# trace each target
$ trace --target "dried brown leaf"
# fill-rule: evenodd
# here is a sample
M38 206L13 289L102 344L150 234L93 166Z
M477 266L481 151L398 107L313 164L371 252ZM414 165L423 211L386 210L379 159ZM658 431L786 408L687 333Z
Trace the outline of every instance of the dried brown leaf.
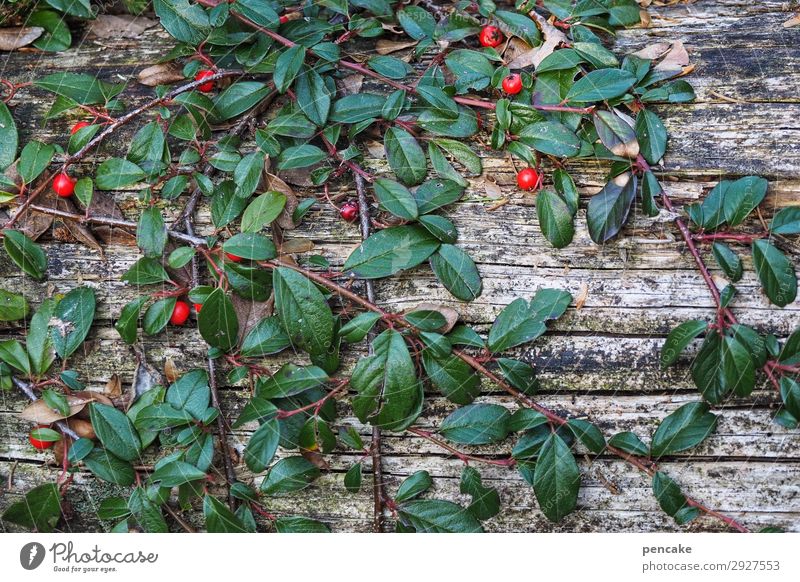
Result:
M660 42L650 45L648 45L638 51L631 53L634 56L644 59L655 60L668 52L672 44L668 42Z
M247 335L260 320L273 314L274 303L271 297L268 301L253 301L248 299L244 299L233 293L231 298L239 323L239 343Z
M418 45L418 41L396 41L385 39L380 39L377 43L375 51L381 55L386 55Z
M565 34L537 13L533 11L532 15L536 19L545 39L542 45L516 57L509 65L509 68L522 68L530 66L538 67L542 60L554 52L554 51L561 43L569 43Z
M588 284L582 283L576 299L576 310L582 309L589 295L589 289Z
M93 229L93 234L102 242L106 244L114 244L134 246L136 242L135 234L121 227L113 227L105 225L95 225ZM95 192L89 207L89 214L97 216L104 216L119 219L126 219L110 193L104 192Z
M63 415L55 411L48 406L42 398L33 402L20 412L20 417L33 423L50 425L55 422L75 415L82 411L87 404L97 399L94 395L90 396L86 396L86 391L65 396L69 407L69 415Z
M176 365L173 359L168 357L165 361L164 366L164 375L168 383L172 383L176 381L180 376L181 374Z
M119 398L122 394L122 386L120 378L117 374L113 374L107 383L104 389L104 393L111 398Z
M669 50L659 63L655 65L654 70L679 74L684 72L684 67L690 66L690 60L689 55L682 42L679 40L673 42Z
M12 28L4 28L0 29L0 50L5 51L12 51L16 49L21 48L30 44L39 38L44 33L44 28L40 27L14 27Z
M359 93L363 84L364 76L360 74L356 74L343 77L340 81L340 85L342 89L342 96L346 95Z
M148 86L154 86L168 84L184 80L186 80L179 66L172 62L157 64L146 68L141 71L138 76L139 83Z
M800 25L800 14L798 14L784 22L782 26L785 28L788 28Z
M106 39L129 38L137 38L141 36L144 31L157 25L156 21L143 17L128 15L110 15L106 14L97 16L94 20L89 21L88 34L96 38Z

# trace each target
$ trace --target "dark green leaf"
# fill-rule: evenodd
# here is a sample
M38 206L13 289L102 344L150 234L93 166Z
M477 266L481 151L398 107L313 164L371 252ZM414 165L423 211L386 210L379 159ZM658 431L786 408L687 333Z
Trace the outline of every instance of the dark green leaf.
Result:
M389 212L400 218L407 220L417 220L418 214L417 203L409 190L404 186L396 181L385 179L377 179L374 183L374 188L376 197L382 210Z
M622 95L633 86L636 80L635 76L625 70L609 68L592 71L581 78L571 87L566 96L567 100L574 103L586 103L612 99Z
M55 321L51 323L51 339L55 350L62 359L66 359L77 349L87 336L95 315L96 300L94 290L88 287L79 287L69 292L60 300L55 309L54 314Z
M211 346L227 351L235 347L239 328L238 318L232 302L223 289L217 288L209 295L203 303L203 307L198 316L198 327L201 335Z
M416 185L423 181L427 173L427 166L424 152L414 137L405 130L397 127L391 127L385 132L384 143L388 161L390 166L400 181L407 185Z
M460 408L456 410L443 420L440 426L440 432L444 437L453 442L473 445L494 443L505 439L509 431L508 425L510 417L508 410L504 407L492 404L472 404Z
M433 271L445 288L456 297L464 301L472 301L480 295L482 287L481 277L473 260L462 249L450 244L442 244L439 248L430 258L430 263Z
M397 226L381 230L367 238L348 258L344 266L344 271L352 271L359 277L369 279L386 277L399 271L416 266L428 258L440 245L439 241L423 228L418 226Z
M261 492L267 495L273 495L301 490L305 488L320 475L320 470L314 465L303 457L295 456L279 460L270 470L261 484Z
M5 229L3 232L3 242L5 250L14 263L27 274L35 279L40 280L44 278L47 267L47 259L44 252L39 245L34 242L20 231Z
M638 456L649 456L649 450L647 446L637 435L632 432L622 432L616 434L609 439L608 444L625 452L631 454Z
M675 363L682 352L692 341L707 329L707 323L700 320L691 320L682 323L672 330L668 336L661 350L660 361L662 369L667 367Z
M781 307L785 306L794 301L797 295L797 280L793 265L781 251L765 240L755 240L752 247L753 264L765 293L772 303Z
M602 190L591 198L587 208L587 221L591 238L595 242L599 244L606 242L618 234L626 221L636 193L637 180L629 171L614 178L605 185Z
M651 447L652 455L657 458L666 455L672 454L692 448L704 440L716 428L717 417L709 411L708 405L702 402L692 402L684 405L668 416L662 421L653 436Z
M500 496L496 489L483 485L480 473L474 468L467 466L462 472L460 484L460 493L471 495L472 501L466 509L480 520L490 519L499 513L500 509Z
M479 533L483 531L479 521L475 518L473 514L457 504L442 500L429 500L417 500L404 503L399 507L399 515L420 533Z
M559 522L576 507L580 482L580 471L572 453L562 438L553 432L547 439L542 446L536 462L533 485L537 500L542 511L548 519L554 522Z
M552 190L543 190L537 195L536 204L537 215L542 233L555 248L563 248L571 242L574 236L573 213L565 201Z
M734 282L739 281L743 274L743 266L740 257L726 245L715 241L712 246L712 251L717 263L726 275Z

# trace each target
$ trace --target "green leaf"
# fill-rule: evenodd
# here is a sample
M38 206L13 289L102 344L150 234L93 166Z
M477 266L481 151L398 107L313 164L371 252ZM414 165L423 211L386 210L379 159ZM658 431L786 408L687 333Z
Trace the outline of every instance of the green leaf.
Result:
M264 167L265 156L262 152L258 151L246 155L240 160L235 169L233 175L233 179L236 185L236 196L247 198L250 197L259 185Z
M294 81L303 66L305 54L305 47L299 44L282 51L275 64L275 71L273 77L273 81L277 90L281 93L285 93Z
M131 461L138 459L141 452L141 441L132 423L125 414L113 407L95 402L90 405L89 411L92 425L100 441L106 449L122 460Z
M558 122L552 121L543 121L526 125L518 135L518 141L542 153L559 157L574 157L580 152L581 146L580 140L575 133L566 126Z
M420 470L407 477L399 486L395 496L395 502L400 503L408 501L420 495L429 489L433 483L429 473L424 470Z
M95 179L96 186L101 190L110 190L121 189L132 184L142 181L146 177L146 173L137 165L127 160L119 158L110 158L105 161L98 167Z
M439 179L441 180L430 180L425 182L416 189L413 194L420 214L426 214L457 201L462 195L464 191L464 187L451 180Z
M531 430L548 423L547 417L537 411L527 408L520 408L512 415L509 424L510 432L518 432Z
M735 226L743 222L747 217L765 198L768 186L767 179L755 176L747 176L730 183L724 195L723 204L723 211L726 222L731 226Z
M143 257L136 262L122 277L122 280L135 285L145 285L156 284L169 281L169 276L161 263L151 258Z
M304 68L295 80L295 91L297 104L303 113L317 126L323 126L326 122L330 111L331 103L331 92L324 80L316 71L310 68Z
M676 522L681 525L690 521L699 514L699 509L688 506L686 498L681 491L677 483L661 471L654 473L652 484L653 492L663 511L669 515L675 518Z
M280 439L280 428L278 418L272 418L267 420L252 434L244 451L244 459L247 466L250 470L257 473L263 471L273 459L278 447Z
M55 483L47 483L36 487L27 492L23 499L8 506L2 515L2 521L15 524L38 532L47 533L52 532L61 516L60 495L58 487Z
M667 139L667 134L666 129L658 116L648 109L642 109L638 114L636 118L635 127L636 135L641 149L641 153L648 163L653 164L657 164L663 157L666 151Z
M595 129L602 144L615 156L635 159L639 153L640 147L634 128L622 117L611 111L599 110L594 113L593 118Z
M474 262L462 249L450 244L442 244L439 248L430 258L430 263L433 271L445 288L456 297L464 301L472 301L481 295L482 283L480 275Z
M399 226L382 229L368 238L349 256L344 265L344 270L354 272L358 277L369 279L387 277L401 270L412 268L424 261L439 248L440 244L438 240L420 226Z
M506 358L498 358L497 362L504 378L517 389L528 395L533 395L539 390L539 384L535 369L531 366L522 361Z
M357 94L348 95L338 100L334 104L330 117L330 121L350 124L362 122L379 116L383 106L386 100L385 96L368 93L355 93Z
M215 497L210 495L206 494L203 503L203 511L206 522L206 528L209 533L247 533L247 529L242 521L228 509L228 507Z
M360 359L354 368L351 379L351 386L358 394L352 400L353 410L361 422L369 422L375 426L397 431L402 430L411 424L420 413L423 398L422 387L416 376L414 364L404 339L399 333L388 328L372 341L373 354Z
M83 460L84 464L94 475L103 480L121 486L129 486L133 484L135 480L135 472L130 462L120 459L108 451L100 447L95 447Z
M403 503L398 509L401 519L406 521L420 533L482 533L483 529L473 514L457 504L442 500L431 500L425 499Z
M779 210L774 216L769 229L773 234L781 234L785 235L800 234L800 207L794 206Z
M424 152L414 137L405 130L397 127L391 127L385 132L384 143L388 161L390 166L400 181L409 186L419 184L423 181L427 173L427 166Z
M47 267L47 259L44 252L39 245L34 242L20 231L6 229L2 231L4 235L3 242L5 250L14 263L27 274L33 278L41 281L45 275Z
M282 151L279 157L277 168L279 170L287 170L299 168L304 168L318 163L328 158L328 154L322 151L319 147L309 144L290 147Z
M324 523L309 518L297 516L286 516L275 519L274 526L277 533L330 533L330 528Z
M660 364L663 369L675 363L682 352L693 340L706 330L708 326L705 321L697 320L691 320L682 323L673 329L669 334L662 348L660 358Z
M65 417L70 416L70 406L65 395L58 392L52 389L45 389L42 394L42 398L48 407Z
M537 215L542 233L555 248L563 248L571 242L574 236L573 214L566 202L552 190L543 190L537 195L536 202Z
M458 118L459 114L459 109L457 103L440 88L433 86L420 84L416 90L416 95L436 110L442 115L454 119Z
M289 338L277 317L274 316L261 319L248 333L243 340L240 351L241 356L246 357L258 357L277 353L289 347L292 344Z
M609 446L617 448L627 453L638 456L649 456L649 450L647 446L637 435L632 432L621 432L611 437L608 442Z
M455 225L449 220L439 215L424 215L419 218L419 223L431 234L443 243L447 243L451 244L456 242L457 238L457 233Z
M9 292L0 288L0 321L7 322L19 320L27 316L29 310L29 306L27 301L23 295Z
M160 466L150 475L149 481L153 483L160 483L160 487L177 487L190 482L205 479L206 473L202 471L195 466L184 461L175 460Z
M553 433L547 439L542 446L536 462L533 485L537 500L542 511L548 519L554 522L559 522L576 507L580 482L580 470L569 447L558 434Z
M602 453L606 447L605 439L601 431L593 424L585 420L579 419L571 419L566 423L575 435L590 452L597 454Z
M740 257L726 245L715 241L712 245L712 251L717 263L726 275L734 282L739 281L743 274L743 266Z
M329 379L325 371L316 366L299 366L291 362L283 365L280 370L271 376L262 378L258 384L256 394L260 398L272 399L277 398L283 398L296 395L307 390L321 386Z
M566 310L571 300L571 296L568 292L552 289L539 289L530 303L521 298L516 299L501 312L495 321L490 331L488 341L489 349L493 352L500 352L523 343L529 342L543 334L546 329L545 324L547 320L559 318Z
M39 87L62 96L83 105L104 104L124 90L125 84L113 84L102 81L92 75L74 73L70 72L61 72L48 75L33 82Z
M232 302L223 289L218 288L210 293L203 303L203 307L198 316L198 327L201 335L209 345L227 351L233 348L236 344L239 327L238 318Z
M429 349L425 349L422 353L422 362L429 381L451 402L462 405L471 403L480 392L480 379L471 367L455 355L449 354L442 356Z
M663 420L654 434L651 445L651 453L656 458L692 448L707 438L715 430L717 419L716 415L710 413L708 405L702 402L692 402L682 406Z
M274 259L277 255L277 251L275 246L272 241L264 236L253 233L244 232L235 235L223 244L223 251L245 259L256 261Z
M536 73L540 74L553 71L568 70L574 69L586 60L576 50L569 48L559 50L555 51L543 59L536 69Z
M538 46L541 42L541 35L538 27L534 21L526 16L517 12L498 10L494 14L500 21L506 24L510 33L521 38L531 46Z
M599 244L605 243L619 233L626 221L636 194L637 180L633 173L627 172L616 177L607 183L602 190L591 198L587 208L587 222L592 240Z
M160 257L163 253L167 242L167 232L165 223L162 215L159 209L155 206L151 206L142 211L136 231L137 239L137 244L146 256L154 258Z
M171 268L180 269L189 263L194 257L196 253L195 249L191 247L178 247L171 252L168 258L168 264Z
M211 27L208 16L201 6L192 3L187 0L153 0L153 8L162 25L166 31L179 41L195 46L203 42L211 31Z
M370 312L365 312L359 314L342 326L338 333L342 340L349 343L356 343L363 340L381 317L378 313Z
M414 197L406 187L396 181L385 179L376 179L374 183L375 194L381 209L405 220L416 220L418 216L418 211L417 204Z
M242 15L251 21L263 27L274 29L279 25L279 17L269 0L239 0L230 8L234 12Z
M752 252L754 267L765 293L773 304L783 307L794 301L797 295L797 280L793 265L783 253L766 240L754 240L752 247Z
M353 493L357 493L360 491L362 480L362 463L355 463L346 473L344 479L344 485L348 492Z
M49 323L52 318L56 303L54 299L45 299L31 319L28 334L26 338L26 347L34 374L44 374L51 366L55 358L55 354L50 336Z
M4 362L10 366L18 370L27 376L31 374L31 366L29 357L25 349L18 340L4 340L0 342L0 362Z
M303 489L320 475L320 470L314 465L303 457L295 456L279 460L270 470L261 484L261 492L267 495L274 495L296 491Z
M576 82L567 93L566 100L573 103L587 103L612 99L625 94L633 85L636 81L636 77L629 72L621 69L608 68L591 71Z
M54 311L54 321L51 321L51 339L57 354L63 359L68 358L81 344L87 336L95 315L96 301L94 290L88 287L78 287L65 295L58 303Z
M311 281L299 273L288 268L280 267L273 271L273 282L275 297L275 310L293 344L309 353L313 358L321 358L329 352L334 342L334 322L332 313L323 295Z
M444 437L453 442L473 445L495 443L505 439L509 431L508 425L510 417L508 410L504 407L492 404L472 404L460 408L456 410L443 420L440 426L440 432Z
M0 151L0 172L6 169L15 160L18 147L18 131L13 117L5 102L0 102L0 141L4 146Z
M242 216L241 226L242 232L258 232L265 226L271 223L278 217L285 207L287 198L285 194L274 191L269 191L255 198L246 208Z
M780 381L780 392L786 412L787 411L796 419L800 418L800 384L795 380L786 376L783 376Z
M480 473L472 467L467 466L463 469L460 482L460 493L471 495L472 501L466 509L480 520L490 519L499 513L500 509L500 496L496 489L483 485Z
M226 121L238 116L247 111L264 99L271 89L271 86L259 82L247 81L241 81L232 84L218 95L213 103L213 117L216 122Z

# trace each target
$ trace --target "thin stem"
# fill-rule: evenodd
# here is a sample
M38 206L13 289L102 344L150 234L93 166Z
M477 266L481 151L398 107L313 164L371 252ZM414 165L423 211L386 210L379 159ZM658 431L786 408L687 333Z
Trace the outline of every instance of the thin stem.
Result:
M316 415L324 404L331 399L345 391L349 384L349 379L346 379L340 386L329 392L323 397L309 404L303 406L299 408L287 411L285 410L278 410L277 414L277 418L282 419L288 418L313 409Z
M33 402L39 400L31 388L29 384L13 376L12 377L12 381L16 387L27 396ZM66 422L59 420L53 424L64 434L77 441L80 437L77 433L68 426Z
M467 464L471 461L498 466L509 467L516 465L516 460L512 457L501 459L494 459L476 456L465 453L451 446L445 442L433 436L430 432L421 429L410 427L405 431L421 437L455 455L458 459Z
M750 244L756 240L762 239L768 237L769 233L767 232L751 234L742 234L723 232L717 232L719 233L703 234L694 234L693 239L698 242L704 242L723 241L736 242L744 244Z

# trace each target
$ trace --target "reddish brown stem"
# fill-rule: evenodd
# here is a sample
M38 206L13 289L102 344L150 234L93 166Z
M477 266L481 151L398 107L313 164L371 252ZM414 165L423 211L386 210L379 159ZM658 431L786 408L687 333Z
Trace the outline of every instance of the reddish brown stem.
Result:
M694 234L693 239L698 242L704 242L723 241L736 242L746 244L751 244L753 241L768 237L770 233L741 234L722 232L707 234Z
M514 466L516 463L515 459L511 457L500 459L496 459L481 457L464 453L435 437L429 432L414 427L406 429L406 432L412 433L425 439L441 448L445 449L451 453L467 465L470 461L499 466L508 467Z
M315 414L318 414L323 405L330 399L346 390L350 380L344 380L341 385L328 393L322 398L316 401L302 407L288 411L284 410L278 410L277 414L277 418L282 419L291 417L309 410L315 410Z

